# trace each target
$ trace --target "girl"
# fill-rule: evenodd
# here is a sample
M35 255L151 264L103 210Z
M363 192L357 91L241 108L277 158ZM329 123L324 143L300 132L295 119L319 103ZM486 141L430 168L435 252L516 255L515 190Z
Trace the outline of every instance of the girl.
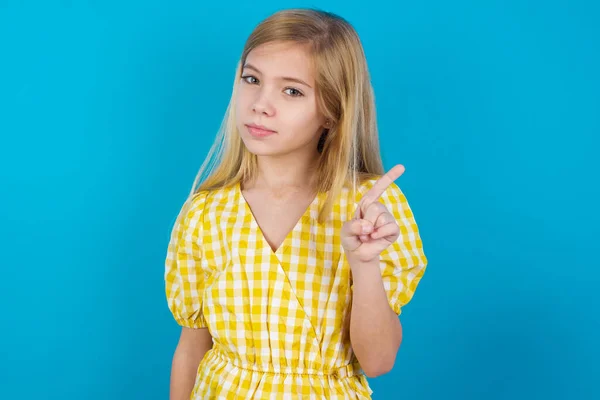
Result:
M230 105L222 128L175 223L168 249L165 278L168 306L183 330L172 363L171 399L267 399L370 399L372 391L366 379L389 372L392 368L403 334L398 316L402 307L411 299L427 265L414 217L403 193L393 181L405 171L400 164L384 175L379 150L373 94L363 50L358 36L349 23L334 14L306 9L281 11L264 20L248 38L237 69ZM208 177L197 187L210 160L215 161Z

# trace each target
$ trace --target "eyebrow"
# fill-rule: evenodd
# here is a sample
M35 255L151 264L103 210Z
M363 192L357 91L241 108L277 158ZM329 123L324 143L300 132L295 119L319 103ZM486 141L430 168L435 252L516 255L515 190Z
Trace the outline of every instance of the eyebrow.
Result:
M292 77L283 76L279 78L286 81L288 81L295 82L306 86L312 89L312 86L307 83L301 79ZM245 69L251 69L255 71L260 74L261 72L260 70L251 64L247 63L242 67Z

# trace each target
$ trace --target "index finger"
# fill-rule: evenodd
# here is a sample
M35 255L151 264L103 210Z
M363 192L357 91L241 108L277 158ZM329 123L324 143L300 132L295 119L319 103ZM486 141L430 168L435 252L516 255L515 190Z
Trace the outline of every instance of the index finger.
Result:
M377 181L373 186L362 198L360 202L363 207L368 205L378 200L379 198L391 184L403 174L405 170L404 165L398 164L391 169L379 179Z

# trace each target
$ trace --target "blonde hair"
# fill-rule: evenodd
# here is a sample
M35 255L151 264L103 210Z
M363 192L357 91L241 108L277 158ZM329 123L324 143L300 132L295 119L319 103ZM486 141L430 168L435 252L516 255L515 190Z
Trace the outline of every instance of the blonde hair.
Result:
M290 9L277 12L260 23L246 41L236 72L231 99L216 138L193 183L190 198L200 191L217 189L254 179L257 173L257 157L247 150L238 132L234 113L237 87L240 83L243 66L249 53L257 47L270 42L283 41L307 45L314 60L317 103L321 113L332 122L332 127L323 132L319 149L317 191L329 193L319 213L319 222L323 222L330 214L335 200L345 186L351 185L354 191L357 183L383 174L376 120L374 96L363 48L356 31L346 20L334 14L314 9ZM208 175L204 181L199 183L208 170Z

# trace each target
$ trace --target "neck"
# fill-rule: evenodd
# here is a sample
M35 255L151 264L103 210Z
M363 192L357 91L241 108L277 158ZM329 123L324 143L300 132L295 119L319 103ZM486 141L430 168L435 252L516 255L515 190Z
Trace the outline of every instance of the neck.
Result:
M261 188L275 191L285 189L295 188L300 189L313 189L316 185L316 167L318 163L319 153L307 155L290 154L283 156L258 156L257 160L258 164L258 174L254 182L248 182L249 186L257 188Z

